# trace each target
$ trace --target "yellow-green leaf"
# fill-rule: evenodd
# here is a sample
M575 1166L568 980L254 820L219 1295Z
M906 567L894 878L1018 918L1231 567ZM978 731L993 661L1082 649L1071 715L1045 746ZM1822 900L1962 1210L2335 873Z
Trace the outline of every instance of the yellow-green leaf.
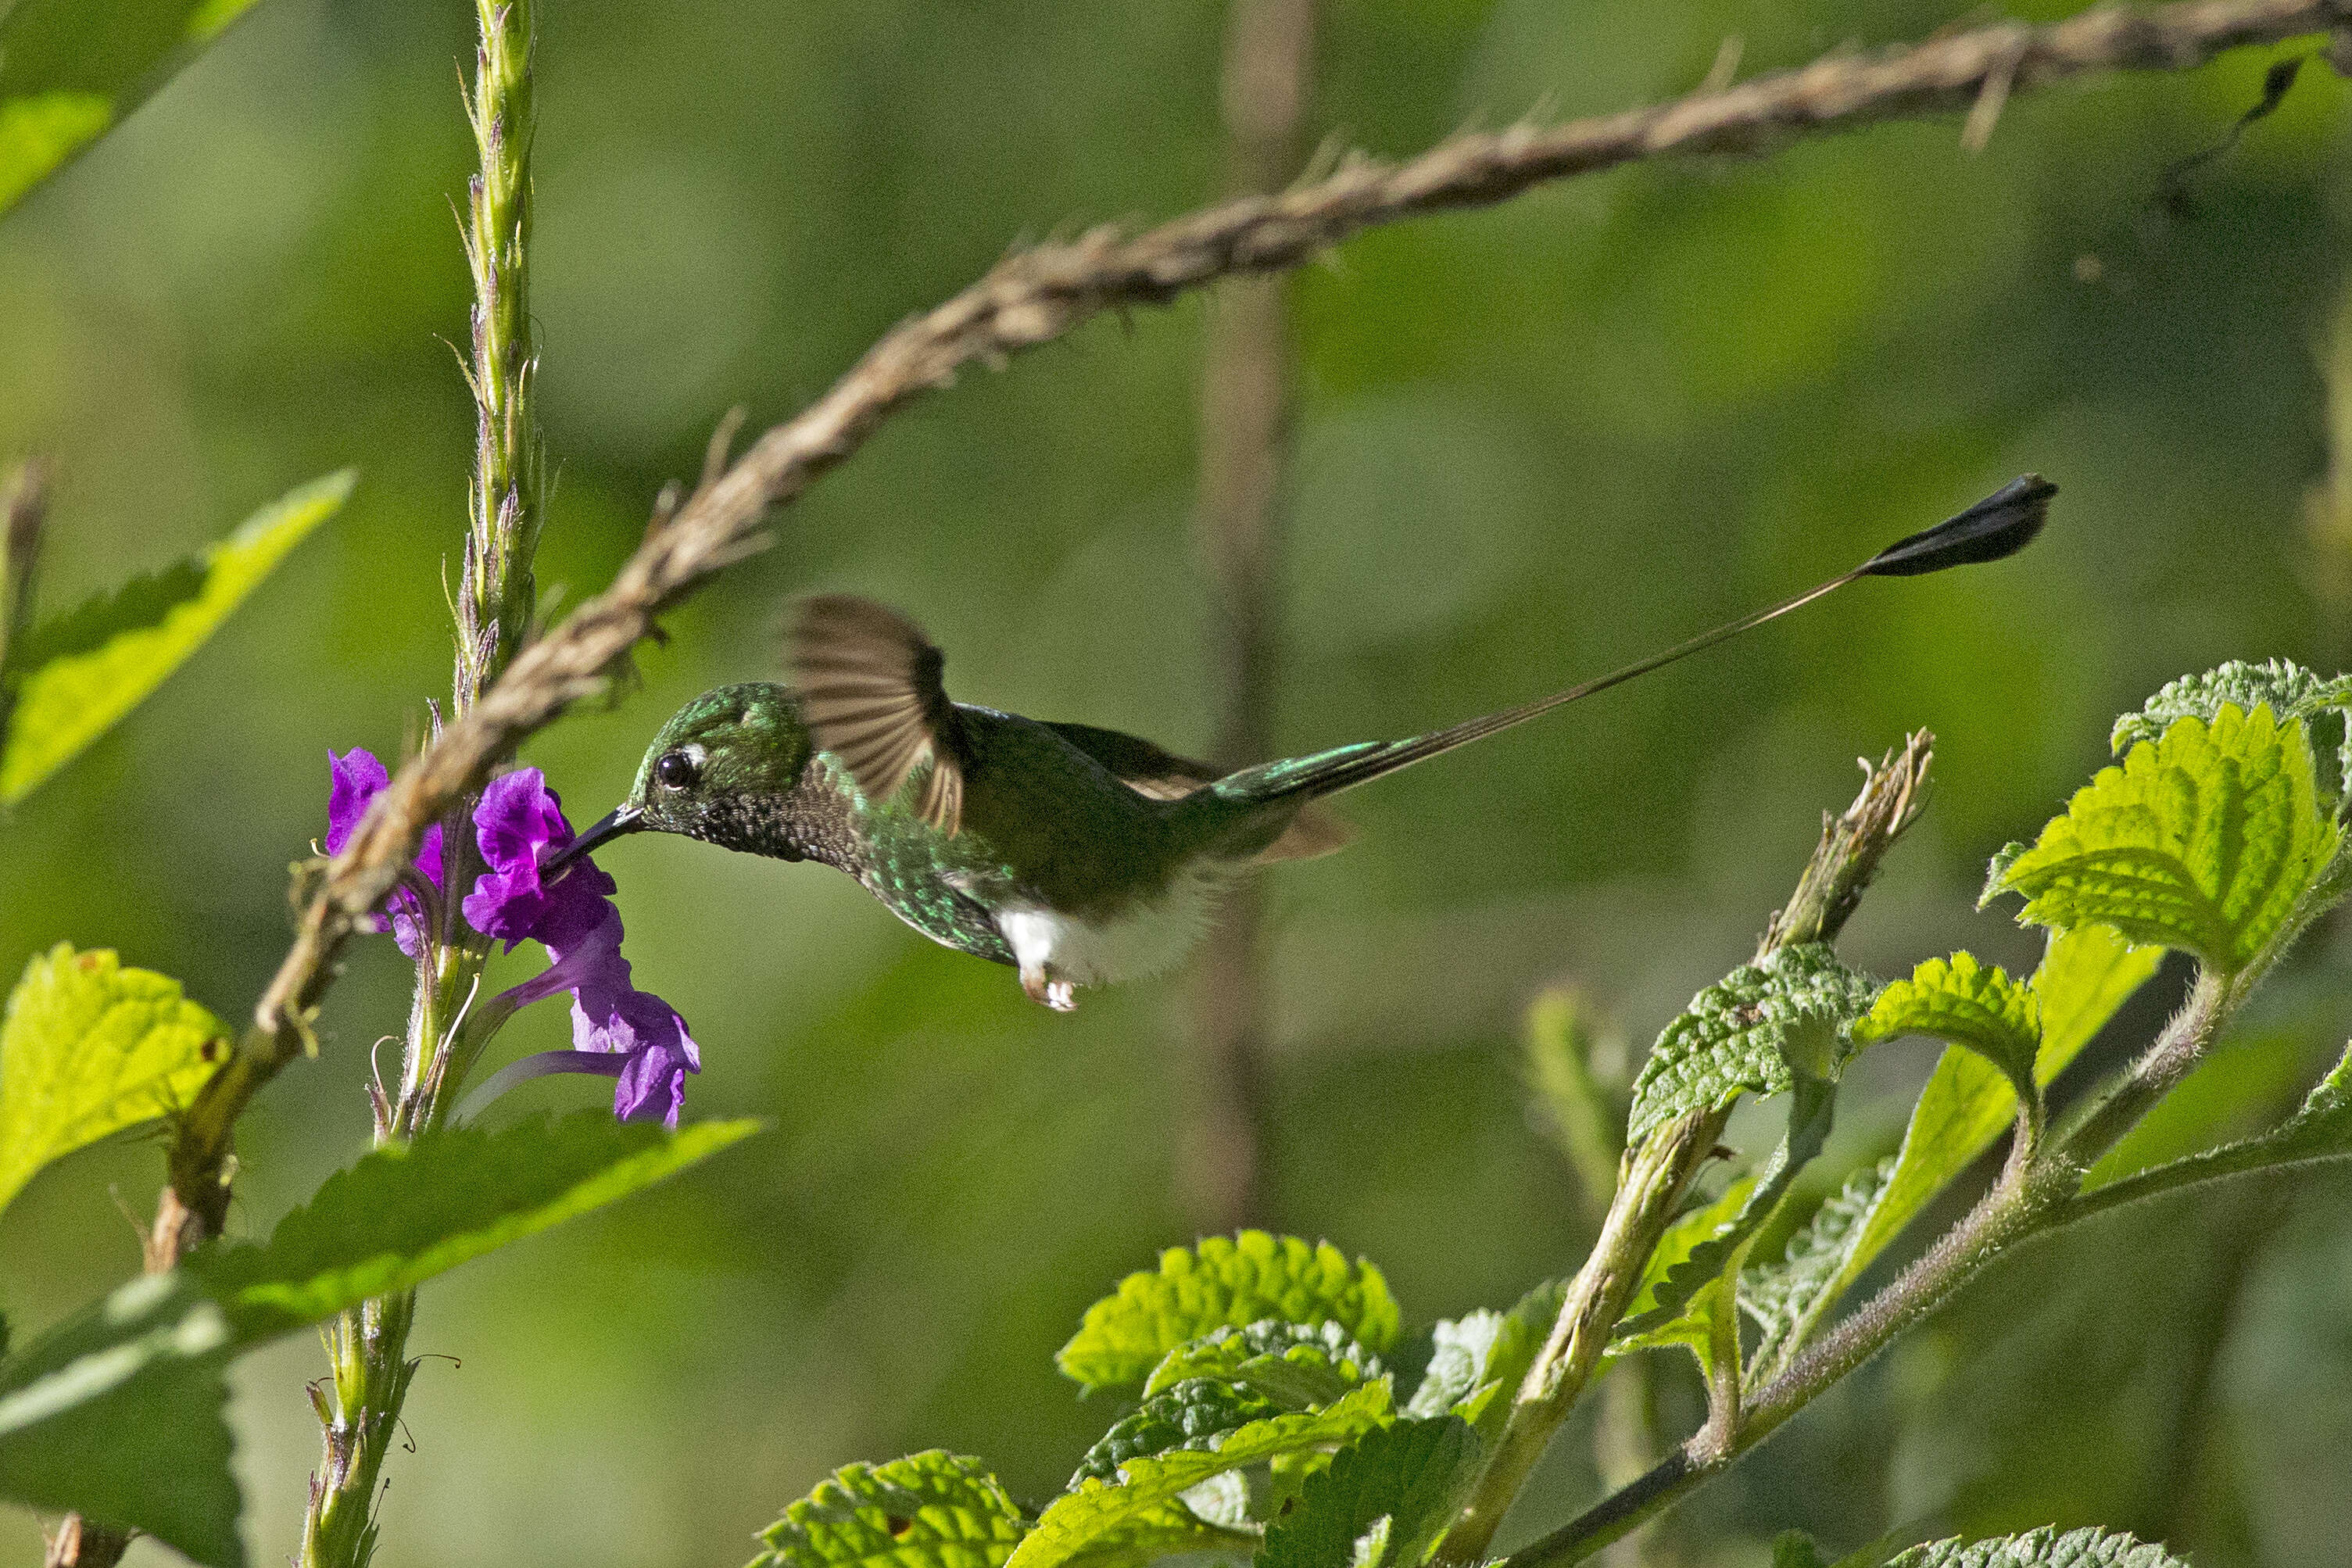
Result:
M16 803L119 721L199 647L284 555L343 503L355 479L347 469L303 486L256 514L201 557L202 586L191 595L170 604L152 623L123 627L95 647L62 654L24 673L0 754L0 806ZM31 637L37 647L46 636L37 626Z
M933 1450L879 1465L850 1464L818 1484L809 1496L787 1506L783 1517L761 1534L763 1548L751 1568L1000 1568L1026 1530L1025 1520L996 1478L977 1459Z
M0 1032L0 1207L5 1205L43 1165L100 1138L184 1106L226 1053L228 1031L208 1010L185 997L179 983L153 972L124 967L112 951L78 952L67 943L32 960L8 1000Z
M14 205L23 195L107 129L112 120L112 102L101 94L61 89L0 100L0 212Z
M2040 1006L2031 989L2012 982L2001 968L1983 966L1965 950L1946 959L1931 959L1916 966L1911 978L1891 982L1877 997L1869 1015L1853 1031L1856 1042L1868 1043L1915 1034L1934 1037L1974 1050L2000 1068L2021 1088L2030 1086L2041 1037Z
M2045 828L2036 845L1998 866L1987 897L2011 890L2028 899L2021 921L2063 930L2094 923L2109 925L2134 942L2179 947L2226 974L2245 969L2281 929L2336 849L2338 829L2318 808L2312 754L2301 722L2276 723L2266 704L2249 713L2225 703L2210 724L2192 715L2174 720L2158 742L2134 744L2121 766L2105 768Z
M1130 1274L1111 1295L1090 1306L1077 1332L1056 1355L1060 1370L1090 1389L1143 1381L1175 1348L1223 1327L1240 1328L1268 1319L1315 1327L1331 1321L1374 1355L1387 1352L1395 1342L1401 1318L1380 1269L1360 1258L1353 1264L1334 1246L1254 1230L1204 1239L1194 1248L1169 1248L1157 1269Z
M0 214L130 113L199 55L252 0L17 0L14 6L0 6Z

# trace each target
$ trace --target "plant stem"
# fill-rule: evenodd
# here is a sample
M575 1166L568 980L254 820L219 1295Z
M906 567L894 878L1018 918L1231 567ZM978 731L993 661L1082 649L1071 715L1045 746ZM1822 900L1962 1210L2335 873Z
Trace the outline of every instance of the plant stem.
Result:
M1712 1152L1731 1109L1729 1102L1710 1110L1688 1113L1655 1131L1629 1153L1600 1237L1573 1281L1550 1336L1528 1373L1460 1518L1441 1542L1434 1561L1450 1568L1483 1558L1498 1526L1597 1365L1650 1257L1700 1163ZM1835 939L1886 850L1916 816L1932 753L1932 736L1922 731L1868 771L1862 791L1844 815L1825 820L1822 837L1789 903L1770 921L1757 950L1759 960L1781 946Z
M535 595L531 565L541 521L541 463L530 396L535 372L528 303L532 20L529 0L477 0L480 36L477 74L467 104L478 151L464 240L475 286L468 379L478 405L478 444L457 617L454 700L462 719L520 650L530 630ZM345 1312L324 1332L331 1365L331 1395L313 1388L324 1436L323 1463L311 1481L300 1568L364 1568L379 1530L372 1515L381 1471L416 1365L405 1353L415 1295L404 1291ZM471 820L478 787L457 792L442 812L444 896L438 926L422 955L396 1092L375 1091L377 1144L408 1142L438 1123L472 1062L457 1048L457 1026L480 983L490 943L462 921L458 894L479 868Z
M35 458L16 465L0 493L0 751L4 752L16 685L23 672L16 668L16 651L32 620L34 576L47 513L47 464Z

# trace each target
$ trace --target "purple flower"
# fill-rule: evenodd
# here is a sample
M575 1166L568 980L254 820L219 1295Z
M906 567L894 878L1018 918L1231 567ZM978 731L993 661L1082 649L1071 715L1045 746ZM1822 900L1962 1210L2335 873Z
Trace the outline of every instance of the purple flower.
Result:
M512 1007L567 990L572 996L574 1052L549 1054L557 1057L593 1056L599 1071L612 1057L624 1058L616 1083L614 1114L625 1121L659 1116L669 1127L677 1125L687 1072L699 1072L698 1052L681 1017L658 997L634 988L630 963L619 952L624 927L610 897L617 885L589 858L577 861L551 885L541 879L540 866L576 837L540 770L529 767L502 776L487 787L475 813L478 843L487 868L462 903L464 913L476 929L506 941L509 950L522 939L539 940L550 952L551 968L499 998Z
M331 787L328 832L323 844L329 856L337 855L345 847L374 796L389 785L390 776L385 764L366 750L356 747L339 758L330 750ZM368 928L380 932L390 928L401 951L414 960L421 953L425 931L424 910L415 893L403 888L386 900L386 913L369 917ZM444 889L441 826L436 823L425 831L414 864L437 891Z
M523 940L538 940L550 952L550 967L496 998L490 1011L499 1018L530 1003L567 992L572 995L574 1050L541 1053L509 1066L481 1086L485 1097L530 1078L561 1070L615 1077L614 1115L625 1121L656 1118L674 1129L678 1121L687 1073L699 1072L699 1054L682 1017L657 995L634 988L630 963L620 952L624 932L620 914L610 899L617 884L588 858L576 861L552 883L542 879L541 865L572 842L575 834L539 768L526 768L502 775L487 785L473 815L477 842L486 868L459 906L472 929L504 942L509 951ZM371 799L390 782L383 764L361 749L331 761L329 852L341 851ZM388 902L392 927L404 952L416 956L422 912L413 893L400 892ZM439 827L429 830L416 863L436 889L444 886Z
M541 879L540 862L570 844L574 836L554 791L548 789L539 768L527 768L500 776L487 786L474 813L478 842L487 870L463 901L463 913L474 929L505 941L509 951L524 938L540 936L544 928L575 932L594 925L594 909L617 889L614 881L585 858L551 886Z

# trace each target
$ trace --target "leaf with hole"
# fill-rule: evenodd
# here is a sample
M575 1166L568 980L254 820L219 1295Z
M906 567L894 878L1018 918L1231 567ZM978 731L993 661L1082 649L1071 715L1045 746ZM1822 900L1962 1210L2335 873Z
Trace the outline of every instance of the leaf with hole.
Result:
M848 1464L817 1485L808 1496L787 1506L783 1517L761 1534L762 1548L751 1568L1001 1568L1026 1530L1026 1520L995 1477L979 1460L932 1450L877 1465Z
M2136 942L2165 945L2191 952L2221 974L2235 974L2254 962L2282 931L2336 851L2339 828L2318 809L2311 752L2301 722L2276 723L2266 706L2249 713L2225 704L2210 725L2193 715L2176 719L2158 742L2135 743L2120 767L2104 768L2027 850L1998 868L1985 900L2013 891L2026 898L2021 921L2063 930L2105 923Z
M1113 1293L1087 1309L1079 1330L1056 1355L1061 1372L1091 1390L1143 1381L1171 1352L1221 1327L1244 1328L1267 1319L1315 1327L1331 1321L1374 1355L1387 1352L1396 1341L1399 1311L1378 1268L1360 1258L1353 1265L1333 1246L1254 1230L1204 1239L1195 1248L1169 1248L1157 1269L1129 1275Z
M62 942L31 960L9 997L0 1030L0 1208L5 1205L43 1165L111 1133L173 1113L186 1105L230 1049L227 1028L164 974L122 965L112 951L79 952Z
M115 724L195 652L290 550L342 505L355 479L348 469L305 485L258 512L196 560L202 585L184 597L173 597L186 581L167 572L159 588L138 590L74 613L54 626L35 626L28 641L55 651L45 662L22 669L0 745L0 806L18 802Z

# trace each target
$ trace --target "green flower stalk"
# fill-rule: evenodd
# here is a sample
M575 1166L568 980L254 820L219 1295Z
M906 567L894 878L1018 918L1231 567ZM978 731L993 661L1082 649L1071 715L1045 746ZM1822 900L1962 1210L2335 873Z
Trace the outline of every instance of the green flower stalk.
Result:
M540 529L542 468L530 395L535 373L528 295L533 19L528 0L478 0L478 68L466 103L480 162L470 182L464 243L475 287L467 376L477 405L477 446L461 578L456 604L455 709L462 716L516 656L529 634L536 600L531 563ZM323 1331L331 1368L331 1395L316 1384L311 1395L325 1434L321 1466L311 1483L300 1561L302 1568L363 1568L374 1548L377 1526L371 1516L382 1468L415 1365L405 1353L415 1293L403 1291L343 1314ZM430 941L418 932L416 986L397 1087L375 1089L377 1143L408 1142L440 1121L461 1083L466 1064L456 1046L491 943L465 921L453 896L432 910ZM455 800L442 823L446 887L466 888L484 868L473 828L478 792Z
M456 700L459 713L470 707L520 648L529 630L536 596L531 567L541 516L541 467L530 395L537 363L531 338L526 258L530 223L530 157L533 137L531 60L533 21L530 0L478 0L480 37L477 79L466 102L478 153L479 171L470 181L465 246L475 286L468 376L478 410L477 454L457 612Z

